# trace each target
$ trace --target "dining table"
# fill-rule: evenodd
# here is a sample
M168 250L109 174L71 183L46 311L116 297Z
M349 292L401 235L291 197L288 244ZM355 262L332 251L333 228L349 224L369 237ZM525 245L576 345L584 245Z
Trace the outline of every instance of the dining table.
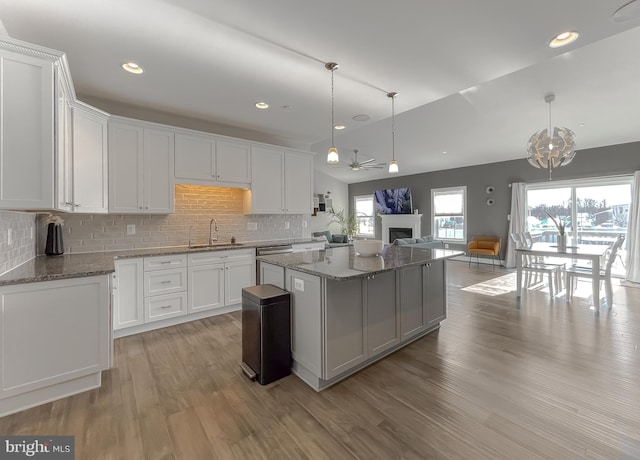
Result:
M537 256L559 258L576 260L586 260L591 262L592 276L592 292L594 305L598 306L600 301L600 259L606 252L610 245L594 244L588 244L578 243L574 245L567 245L565 249L558 248L558 244L545 242L536 242L528 246L515 248L516 256L517 282L516 289L518 300L521 296L522 288L522 275L523 261L526 256Z

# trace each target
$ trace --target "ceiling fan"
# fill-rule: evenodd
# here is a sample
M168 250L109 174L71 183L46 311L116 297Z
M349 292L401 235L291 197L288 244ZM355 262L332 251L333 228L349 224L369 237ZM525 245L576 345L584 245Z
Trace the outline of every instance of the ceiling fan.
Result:
M354 156L349 164L344 163L338 163L339 166L347 166L353 171L363 170L368 169L380 169L385 167L387 163L373 163L376 159L370 159L360 162L358 160L358 150L354 148Z

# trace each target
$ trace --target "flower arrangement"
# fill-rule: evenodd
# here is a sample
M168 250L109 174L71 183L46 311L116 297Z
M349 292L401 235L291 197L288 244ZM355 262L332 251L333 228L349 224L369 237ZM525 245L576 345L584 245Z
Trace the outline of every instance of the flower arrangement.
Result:
M557 228L560 235L565 235L565 224L559 219L557 220L546 211L545 212L552 220Z

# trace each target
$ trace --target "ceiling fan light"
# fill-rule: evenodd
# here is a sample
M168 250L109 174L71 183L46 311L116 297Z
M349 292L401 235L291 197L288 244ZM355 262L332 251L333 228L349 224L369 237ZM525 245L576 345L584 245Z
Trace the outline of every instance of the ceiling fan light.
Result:
M391 160L389 164L389 168L388 172L391 173L398 173L399 171L398 164L396 160Z
M336 147L333 146L329 148L327 156L327 163L332 164L338 163L339 161L339 157L338 152Z

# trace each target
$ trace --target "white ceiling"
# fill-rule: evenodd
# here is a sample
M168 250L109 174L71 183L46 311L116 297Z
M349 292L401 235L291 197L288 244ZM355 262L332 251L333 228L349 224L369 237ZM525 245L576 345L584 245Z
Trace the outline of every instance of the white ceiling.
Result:
M330 136L330 73L323 64L333 60L341 65L335 76L335 120L348 126L334 136L343 161L347 162L357 148L360 162L372 157L381 163L391 158L391 102L385 93L396 90L396 155L402 175L525 157L526 142L532 133L548 125L544 95L553 91L557 96L552 108L554 124L570 127L576 132L578 149L640 140L640 90L640 18L615 24L610 15L629 0L430 0L405 0L398 2L375 0L271 0L63 0L0 0L0 19L10 36L66 52L77 93L269 134L284 145L306 146L318 152L315 168L348 183L388 176L386 170L354 171L324 164ZM553 36L565 30L578 30L579 40L566 48L552 49L546 45ZM141 77L121 71L122 62L137 61L146 71ZM261 112L253 106L259 100L267 101L272 108ZM351 120L356 114L368 114L372 119L366 123Z

